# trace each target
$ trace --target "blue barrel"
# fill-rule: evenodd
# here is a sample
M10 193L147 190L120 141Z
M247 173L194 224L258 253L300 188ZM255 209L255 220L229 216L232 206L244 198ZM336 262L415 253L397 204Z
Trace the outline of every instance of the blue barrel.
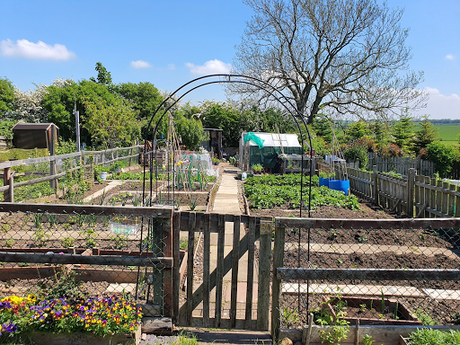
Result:
M346 194L344 195L348 195L350 187L350 183L349 180L330 180L329 183L329 188L335 190L342 191Z
M324 186L329 187L329 181L331 180L319 177L319 187Z

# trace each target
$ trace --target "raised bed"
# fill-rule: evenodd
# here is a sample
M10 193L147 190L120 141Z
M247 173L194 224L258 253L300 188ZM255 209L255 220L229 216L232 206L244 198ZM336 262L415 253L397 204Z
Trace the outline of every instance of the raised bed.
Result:
M347 307L344 311L348 314L342 318L352 324L356 324L358 318L361 325L422 325L422 323L407 307L404 303L395 299L383 299L373 298L351 297L341 297L340 300L346 303ZM333 297L329 300L324 296L322 297L327 304L325 305L336 319L335 306L339 300Z

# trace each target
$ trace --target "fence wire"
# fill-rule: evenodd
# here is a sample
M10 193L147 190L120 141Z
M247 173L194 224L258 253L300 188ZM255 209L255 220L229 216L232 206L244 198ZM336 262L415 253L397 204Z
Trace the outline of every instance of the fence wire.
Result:
M421 274L417 279L405 280L394 280L390 277L372 269L436 269L443 270L460 268L460 230L452 228L396 228L392 229L370 228L345 228L341 227L319 228L292 228L285 228L284 268L338 269L337 274L321 280L286 280L282 282L280 305L280 323L282 328L295 328L308 323L308 315L313 312L316 324L325 323L328 315L340 315L353 325L359 317L361 324L392 324L435 325L460 324L460 281L454 281L429 278ZM344 279L342 273L347 270L356 268L369 270L366 280L352 279Z
M164 219L150 216L131 214L129 208L122 213L115 214L103 211L111 208L103 208L97 213L87 213L84 207L76 207L81 211L61 212L48 212L45 207L34 207L29 205L30 212L8 211L8 206L0 207L0 287L1 295L27 295L31 293L49 298L49 294L70 294L70 296L107 296L128 294L129 298L138 302L155 305L157 309L156 314L163 315L165 292L162 274L167 267L163 259L166 244L163 226Z

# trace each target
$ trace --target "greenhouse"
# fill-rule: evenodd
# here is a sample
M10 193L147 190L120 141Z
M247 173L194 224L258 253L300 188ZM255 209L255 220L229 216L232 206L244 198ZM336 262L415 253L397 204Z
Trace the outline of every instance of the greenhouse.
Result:
M239 147L239 164L243 171L248 171L254 164L261 164L265 169L269 169L274 172L279 172L281 168L278 157L281 155L302 155L302 149L296 134L285 134L254 132L244 132L241 137Z

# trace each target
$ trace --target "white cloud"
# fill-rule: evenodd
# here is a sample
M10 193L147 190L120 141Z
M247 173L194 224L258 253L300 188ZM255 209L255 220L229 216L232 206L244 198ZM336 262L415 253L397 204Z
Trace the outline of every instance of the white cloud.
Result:
M442 94L439 90L435 88L425 87L425 91L429 92L429 100L426 108L418 112L424 114L429 114L431 119L460 119L460 95L452 94L448 96Z
M210 60L206 62L203 66L199 66L195 65L192 63L187 63L185 64L190 70L192 74L197 75L202 75L222 73L229 73L232 68L231 64L225 63L219 60L215 59L216 60Z
M175 64L168 64L168 70L175 70L176 69Z
M448 60L454 60L454 56L451 54L447 54L449 55L446 55L445 59Z
M152 67L151 64L145 61L141 60L136 60L138 61L133 61L130 63L131 67L135 68L136 69L148 68Z
M76 57L76 54L68 50L65 45L57 44L53 46L40 41L34 43L24 39L14 42L9 39L0 42L0 51L3 56L18 57L23 57L29 59L59 60L68 60Z

